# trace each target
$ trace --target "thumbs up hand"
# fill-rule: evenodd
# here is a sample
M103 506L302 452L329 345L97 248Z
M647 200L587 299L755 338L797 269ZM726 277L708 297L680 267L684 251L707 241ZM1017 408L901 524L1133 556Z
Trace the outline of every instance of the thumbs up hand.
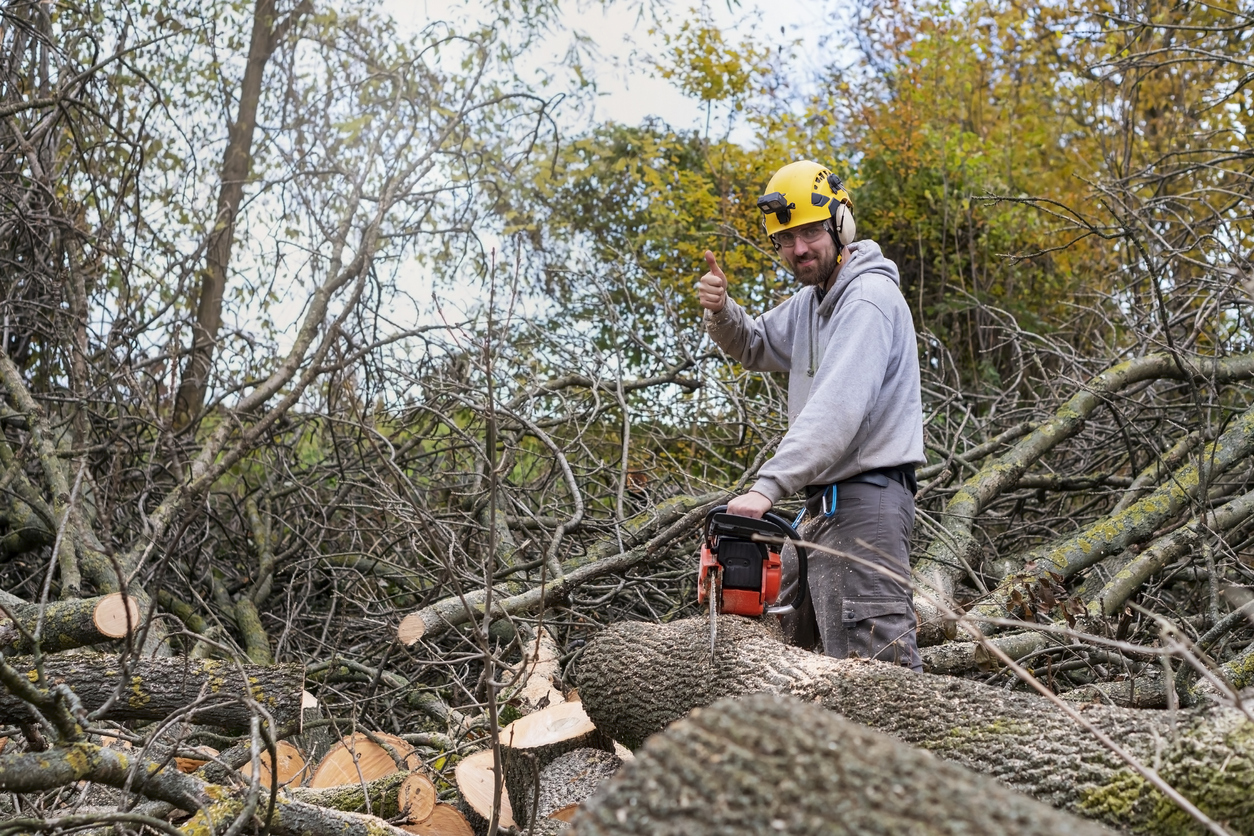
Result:
M713 253L708 250L703 253L709 269L701 278L698 285L698 291L699 301L702 307L714 313L720 312L726 304L727 278L719 267Z

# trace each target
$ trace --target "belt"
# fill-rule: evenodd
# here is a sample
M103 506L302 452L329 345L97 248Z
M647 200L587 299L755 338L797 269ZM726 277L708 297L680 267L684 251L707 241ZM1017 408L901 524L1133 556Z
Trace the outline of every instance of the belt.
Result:
M837 486L848 483L861 483L872 484L882 488L887 487L890 481L896 481L908 490L912 495L917 492L917 480L914 465L901 465L903 466L880 468L863 472L835 483ZM823 493L828 489L829 485L810 485L805 487L806 497L810 499Z

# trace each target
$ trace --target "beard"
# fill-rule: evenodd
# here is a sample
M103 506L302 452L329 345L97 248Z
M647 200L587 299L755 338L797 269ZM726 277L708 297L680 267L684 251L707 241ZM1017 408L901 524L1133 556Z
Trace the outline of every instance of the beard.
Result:
M839 249L835 249L829 252L808 252L804 261L793 258L788 259L788 263L799 283L804 286L824 286L838 267Z

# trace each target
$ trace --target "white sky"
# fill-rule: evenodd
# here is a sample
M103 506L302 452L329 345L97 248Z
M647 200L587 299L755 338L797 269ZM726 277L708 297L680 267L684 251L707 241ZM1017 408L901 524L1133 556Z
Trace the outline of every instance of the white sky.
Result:
M653 76L639 56L661 53L661 38L649 34L650 20L639 15L640 0L619 0L606 9L600 3L579 1L564 3L563 23L568 31L550 39L523 64L536 70L559 74L574 31L585 33L595 44L601 58L593 67L600 95L594 116L596 121L612 120L634 126L650 115L659 117L677 129L705 128L705 114L701 107L678 91L669 81ZM777 39L802 40L803 46L793 78L805 77L831 57L818 50L818 36L833 29L823 18L841 13L849 0L742 0L733 5L727 0L714 0L708 4L713 18L722 28L731 42L752 33L757 41L772 43ZM382 0L381 7L392 15L405 30L417 30L430 21L448 16L473 15L480 4L472 0ZM660 16L671 16L670 30L675 30L700 0L656 0L652 9Z

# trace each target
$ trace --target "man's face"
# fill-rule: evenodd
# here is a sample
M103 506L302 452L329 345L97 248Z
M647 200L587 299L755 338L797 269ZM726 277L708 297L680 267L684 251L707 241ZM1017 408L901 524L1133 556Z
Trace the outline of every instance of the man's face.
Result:
M777 234L781 244L779 253L802 286L825 285L837 268L839 252L832 237L821 222L787 230L795 235Z

